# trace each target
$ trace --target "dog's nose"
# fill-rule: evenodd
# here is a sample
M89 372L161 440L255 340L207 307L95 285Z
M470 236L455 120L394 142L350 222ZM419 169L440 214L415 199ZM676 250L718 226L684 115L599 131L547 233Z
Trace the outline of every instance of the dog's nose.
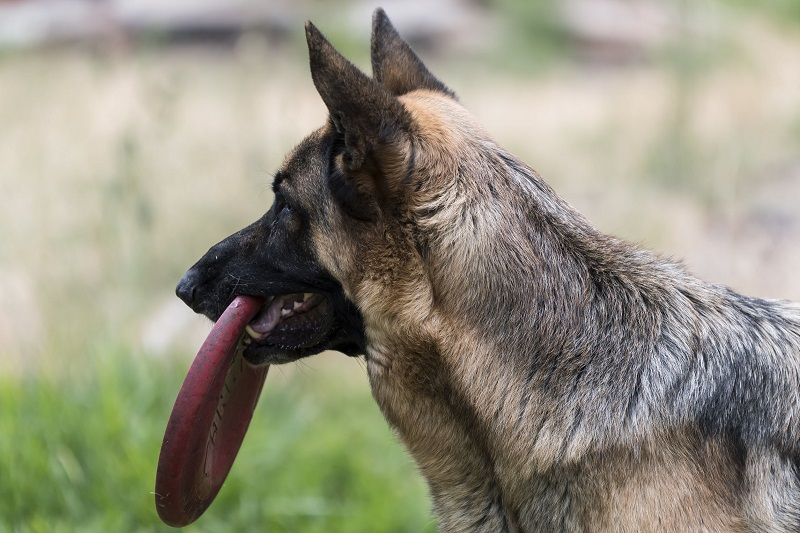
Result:
M193 308L195 291L197 285L196 280L197 276L192 269L186 272L177 285L176 290L176 295L191 308Z

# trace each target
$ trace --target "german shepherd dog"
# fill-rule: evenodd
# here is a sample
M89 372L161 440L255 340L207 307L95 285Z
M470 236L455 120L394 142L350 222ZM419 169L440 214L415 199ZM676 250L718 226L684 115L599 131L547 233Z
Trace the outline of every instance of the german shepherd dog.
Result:
M195 311L216 320L237 294L265 296L269 301L247 328L251 340L244 357L254 365L286 363L330 349L365 358L373 397L425 476L441 531L800 532L800 305L748 297L694 278L680 265L598 231L562 199L531 168L495 143L440 80L432 75L379 9L373 17L370 78L339 54L312 23L306 25L312 81L329 111L329 120L291 150L273 179L274 203L259 220L217 244L185 274L176 292Z

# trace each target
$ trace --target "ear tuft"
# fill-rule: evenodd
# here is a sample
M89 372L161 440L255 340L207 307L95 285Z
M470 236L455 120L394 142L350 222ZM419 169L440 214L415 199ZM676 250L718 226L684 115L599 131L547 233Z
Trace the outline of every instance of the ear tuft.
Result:
M378 8L374 11L371 47L371 53L373 77L394 94L398 96L418 89L427 89L444 93L455 98L454 93L444 84L429 72L425 65L401 37L382 8Z

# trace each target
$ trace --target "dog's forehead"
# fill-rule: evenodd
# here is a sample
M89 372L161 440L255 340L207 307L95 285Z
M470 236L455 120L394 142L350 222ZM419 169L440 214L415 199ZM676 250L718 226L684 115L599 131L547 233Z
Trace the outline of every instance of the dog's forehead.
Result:
M330 132L329 127L325 126L313 132L292 149L286 156L279 168L280 186L284 192L294 192L301 195L307 195L319 189L328 171L328 152L330 141Z

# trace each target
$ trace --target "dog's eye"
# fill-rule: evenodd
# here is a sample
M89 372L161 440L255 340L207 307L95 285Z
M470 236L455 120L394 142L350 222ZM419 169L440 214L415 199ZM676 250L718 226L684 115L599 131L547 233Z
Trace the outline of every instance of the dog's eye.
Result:
M280 216L287 212L291 211L290 207L282 194L278 192L275 197L275 210L278 216Z
M279 213L278 217L282 219L286 219L292 217L294 210L292 206L288 203L286 201L282 201L280 207Z
M275 199L275 215L274 222L282 224L288 224L292 227L294 227L298 221L302 212L297 206L287 201L283 194L277 193Z

